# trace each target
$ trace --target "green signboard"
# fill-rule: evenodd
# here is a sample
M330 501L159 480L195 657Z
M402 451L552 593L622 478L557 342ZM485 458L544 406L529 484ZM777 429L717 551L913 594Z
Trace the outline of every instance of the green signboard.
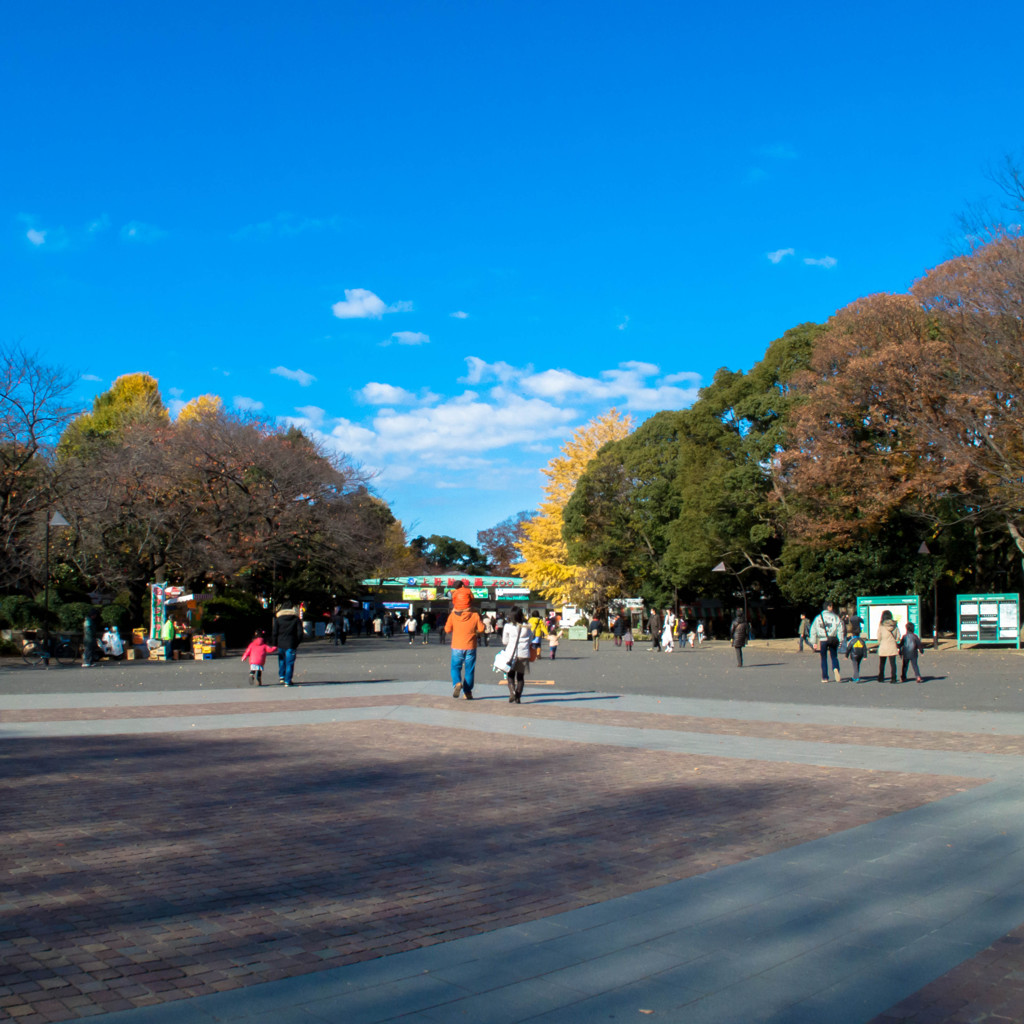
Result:
M964 644L1012 644L1020 649L1019 594L971 594L957 595L957 643L958 649Z
M920 598L915 595L905 595L901 596L873 596L857 598L857 613L865 622L867 639L878 640L878 623L884 610L891 612L899 627L900 636L904 633L908 621L913 621L920 633Z

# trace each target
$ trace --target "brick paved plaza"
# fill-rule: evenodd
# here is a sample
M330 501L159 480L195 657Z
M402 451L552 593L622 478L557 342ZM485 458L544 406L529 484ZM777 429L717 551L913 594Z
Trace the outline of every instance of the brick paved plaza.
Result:
M601 1020L605 1019L956 1022L1024 1019L1024 865L1018 796L1024 715L988 711L1018 688L1020 656L1007 651L938 652L931 682L922 687L820 685L810 661L779 645L749 651L752 670L740 677L725 646L668 657L576 649L556 664L539 663L520 707L481 669L475 702L451 700L443 650L367 641L341 650L313 644L300 655L299 688L249 688L237 662L103 665L97 670L0 668L4 828L0 890L0 1014L32 1023L109 1015L110 1021L203 1020ZM968 671L976 687L955 691Z

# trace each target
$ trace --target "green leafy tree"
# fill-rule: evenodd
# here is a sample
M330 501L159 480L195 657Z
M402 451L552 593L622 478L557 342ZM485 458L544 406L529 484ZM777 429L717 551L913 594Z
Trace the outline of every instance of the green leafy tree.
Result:
M480 550L464 541L445 535L434 535L428 537L418 536L410 542L410 549L423 560L428 570L452 570L469 574L486 574L489 570L487 558Z

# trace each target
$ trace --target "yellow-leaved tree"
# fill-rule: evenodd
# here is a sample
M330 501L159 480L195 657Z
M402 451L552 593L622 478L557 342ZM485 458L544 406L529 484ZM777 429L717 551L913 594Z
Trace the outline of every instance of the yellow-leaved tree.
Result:
M564 509L588 464L605 443L625 438L635 428L632 416L622 416L613 408L576 431L571 438L543 471L549 480L544 489L545 497L536 514L525 526L520 552L522 561L513 567L517 574L523 577L530 589L543 595L557 605L570 603L587 606L601 600L608 584L595 569L570 563L562 533Z
M177 422L182 425L186 423L199 421L210 418L220 418L224 412L223 402L219 396L208 394L202 394L191 400L181 409L178 415Z

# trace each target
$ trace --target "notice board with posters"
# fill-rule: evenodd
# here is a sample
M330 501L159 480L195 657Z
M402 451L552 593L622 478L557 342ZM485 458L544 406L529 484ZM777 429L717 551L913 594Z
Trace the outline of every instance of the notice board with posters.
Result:
M1019 594L957 594L957 648L965 644L1013 644L1020 649Z
M867 638L873 641L878 639L878 625L884 610L890 611L899 628L899 636L904 635L908 621L914 622L919 634L921 625L920 612L920 598L916 595L903 595L901 596L873 596L857 598L857 614L864 620Z

